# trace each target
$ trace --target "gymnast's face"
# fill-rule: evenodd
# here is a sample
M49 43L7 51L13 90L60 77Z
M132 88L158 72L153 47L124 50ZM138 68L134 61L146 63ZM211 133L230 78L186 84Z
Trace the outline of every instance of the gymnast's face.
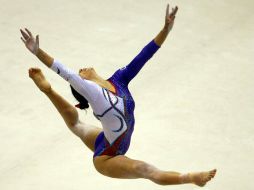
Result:
M79 70L79 74L81 78L88 80L92 80L92 79L96 78L97 74L94 69L95 68L91 68L91 67L89 68L84 68Z

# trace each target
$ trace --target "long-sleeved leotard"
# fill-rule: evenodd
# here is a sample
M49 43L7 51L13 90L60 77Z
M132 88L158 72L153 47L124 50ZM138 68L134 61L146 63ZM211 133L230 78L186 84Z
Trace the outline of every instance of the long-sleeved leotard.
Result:
M116 71L108 80L116 88L116 94L110 91L101 87L97 84L91 81L83 79L77 74L67 68L58 61L55 60L51 68L72 85L74 89L86 98L92 107L95 117L101 121L104 130L98 136L95 143L95 151L94 156L107 155L111 156L122 155L126 153L129 147L132 133L134 128L135 119L134 118L134 113L135 103L128 88L129 82L134 78L144 65L160 47L153 40L148 44L147 44L137 56L125 67Z

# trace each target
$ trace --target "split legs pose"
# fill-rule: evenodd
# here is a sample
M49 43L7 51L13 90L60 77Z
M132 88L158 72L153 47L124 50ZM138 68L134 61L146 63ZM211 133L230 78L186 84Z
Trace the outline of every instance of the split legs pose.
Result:
M95 167L98 172L106 176L114 178L131 179L141 178L148 179L158 184L163 185L174 185L187 183L191 183L195 184L199 186L203 186L215 176L217 170L213 170L205 172L199 172L183 174L175 172L164 171L160 170L153 166L142 161L131 159L123 155L113 157L104 155L95 157L93 161ZM88 148L94 151L94 145L97 135L103 130L84 123L79 121L78 114L77 110L54 90L49 83L45 78L43 74L39 68L30 68L29 71L29 76L34 82L37 86L50 100L56 108L64 120L66 124L73 133L79 137L85 143Z

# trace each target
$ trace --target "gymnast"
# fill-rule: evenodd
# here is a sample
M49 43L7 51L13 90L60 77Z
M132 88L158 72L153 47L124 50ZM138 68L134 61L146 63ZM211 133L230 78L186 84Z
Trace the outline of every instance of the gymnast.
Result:
M106 176L114 178L131 179L141 178L148 179L160 185L171 185L191 183L202 187L216 175L216 169L210 171L200 172L181 173L161 170L143 161L136 160L129 158L125 155L129 147L134 126L134 110L135 104L128 87L129 82L134 78L144 65L162 45L173 26L178 7L174 7L169 13L169 5L167 5L164 27L154 39L146 45L138 55L126 66L116 71L109 79L105 80L97 74L94 68L84 68L79 70L78 74L65 66L60 62L49 55L39 47L39 36L34 37L28 29L20 30L22 35L21 39L24 43L27 49L36 56L43 63L64 79L70 84L72 93L79 103L76 107L82 109L86 109L91 106L95 117L102 123L102 129L80 121L76 108L69 103L52 88L51 84L47 81L42 72L39 68L30 68L28 72L30 77L41 91L47 96L59 112L69 129L82 140L87 147L94 152L93 159L94 166L98 172Z

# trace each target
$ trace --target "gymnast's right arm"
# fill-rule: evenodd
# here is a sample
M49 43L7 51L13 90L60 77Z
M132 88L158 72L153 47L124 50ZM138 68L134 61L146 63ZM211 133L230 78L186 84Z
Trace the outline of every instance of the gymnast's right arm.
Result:
M21 31L22 36L21 38L28 50L36 56L38 57L38 59L48 67L54 71L64 79L70 83L75 90L85 97L88 101L93 107L93 104L96 100L100 91L100 90L99 86L94 83L94 82L83 79L76 73L68 68L39 48L39 38L38 34L35 39L31 32L27 29L26 28L24 32L21 28L20 32Z

